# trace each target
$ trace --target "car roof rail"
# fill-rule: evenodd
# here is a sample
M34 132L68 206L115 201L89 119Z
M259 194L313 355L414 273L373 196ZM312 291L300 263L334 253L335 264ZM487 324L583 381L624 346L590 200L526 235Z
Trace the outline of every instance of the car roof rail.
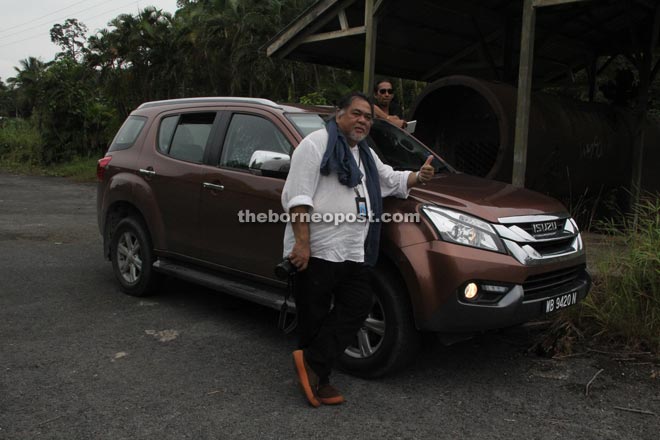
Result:
M146 102L140 105L138 109L150 108L159 106L183 104L216 103L247 103L258 104L280 109L283 107L270 100L261 98L233 97L196 97L194 98L185 98L165 100Z

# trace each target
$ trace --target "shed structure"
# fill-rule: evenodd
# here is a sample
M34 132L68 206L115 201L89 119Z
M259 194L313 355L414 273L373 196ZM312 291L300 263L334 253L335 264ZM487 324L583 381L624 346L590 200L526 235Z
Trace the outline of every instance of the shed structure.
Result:
M363 90L369 94L375 73L431 82L439 78L457 74L501 81L518 86L513 172L513 183L524 187L531 90L574 78L576 72L585 69L589 79L589 96L593 100L597 75L618 55L625 55L636 66L639 82L639 94L636 109L640 128L647 109L648 90L660 67L660 63L653 60L653 51L657 47L660 30L660 0L318 0L267 43L267 55L364 72ZM639 128L635 141L631 187L639 189L644 142Z

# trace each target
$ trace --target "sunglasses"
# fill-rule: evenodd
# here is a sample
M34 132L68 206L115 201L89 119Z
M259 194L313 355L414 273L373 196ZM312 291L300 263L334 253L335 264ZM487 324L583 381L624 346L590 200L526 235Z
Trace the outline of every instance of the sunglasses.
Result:
M383 94L387 93L391 95L392 93L393 95L394 90L390 88L391 89L381 89L379 90L379 94Z

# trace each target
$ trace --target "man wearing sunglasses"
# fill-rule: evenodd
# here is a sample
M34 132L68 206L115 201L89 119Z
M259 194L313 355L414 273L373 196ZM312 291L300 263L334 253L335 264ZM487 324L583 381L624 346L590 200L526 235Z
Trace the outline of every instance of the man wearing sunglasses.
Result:
M375 100L374 112L375 116L379 118L384 119L400 128L405 128L407 124L405 120L402 119L398 105L393 101L394 97L394 91L391 81L387 79L383 79L376 83L374 87L374 102Z

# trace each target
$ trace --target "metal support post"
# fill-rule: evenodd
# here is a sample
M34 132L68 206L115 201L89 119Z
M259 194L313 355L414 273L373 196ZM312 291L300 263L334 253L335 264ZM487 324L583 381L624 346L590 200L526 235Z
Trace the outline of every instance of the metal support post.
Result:
M534 6L534 0L524 0L521 39L520 61L517 98L516 122L514 146L514 158L512 178L512 183L516 186L525 187L525 176L530 114L534 48L535 26L536 12Z
M365 26L366 30L364 60L363 83L363 91L367 96L371 96L371 88L374 81L375 71L375 60L376 42L377 20L374 16L374 0L365 0Z

